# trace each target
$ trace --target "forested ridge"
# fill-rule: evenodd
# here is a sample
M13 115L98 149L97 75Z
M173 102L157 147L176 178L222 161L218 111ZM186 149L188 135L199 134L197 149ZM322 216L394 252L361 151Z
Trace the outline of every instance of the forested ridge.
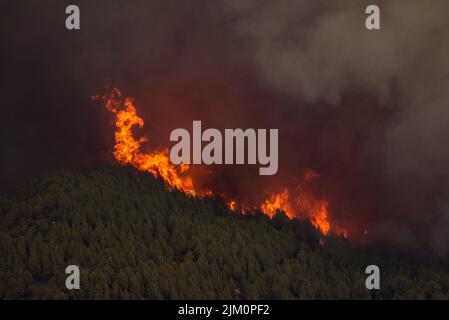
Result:
M306 221L289 221L281 212L271 220L259 213L243 215L231 212L217 199L196 199L176 191L168 191L161 181L131 168L101 165L79 172L61 171L46 175L13 192L0 195L0 298L7 299L344 299L396 299L417 298L428 299L449 298L449 270L447 261L431 258L421 260L384 254L365 248L354 248L345 240L338 238L324 238ZM365 266L376 263L381 269L381 290L368 291L365 287ZM72 264L79 265L81 272L81 289L68 291L65 287L65 267Z

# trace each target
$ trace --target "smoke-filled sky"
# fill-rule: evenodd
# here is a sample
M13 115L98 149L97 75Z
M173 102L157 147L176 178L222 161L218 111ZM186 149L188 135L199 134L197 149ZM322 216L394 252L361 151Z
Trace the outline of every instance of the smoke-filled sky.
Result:
M142 133L150 138L147 149L169 146L169 131L179 127L190 128L193 120L201 120L205 127L228 128L279 128L279 173L272 177L259 177L256 168L212 167L203 182L238 198L257 202L262 194L277 191L283 186L294 186L306 168L313 169L321 175L315 191L329 199L333 218L355 230L367 229L370 241L430 250L445 254L449 247L449 2L443 0L339 1L296 0L274 1L251 0L195 1L110 1L76 1L81 10L81 31L65 30L65 7L73 3L65 1L20 1L2 5L0 81L2 119L1 126L0 188L10 190L41 173L65 167L77 168L108 159L114 143L111 115L91 103L90 95L101 93L106 82L118 85L124 93L136 97L135 103L145 123ZM367 31L365 27L365 6L375 3L381 8L381 31Z

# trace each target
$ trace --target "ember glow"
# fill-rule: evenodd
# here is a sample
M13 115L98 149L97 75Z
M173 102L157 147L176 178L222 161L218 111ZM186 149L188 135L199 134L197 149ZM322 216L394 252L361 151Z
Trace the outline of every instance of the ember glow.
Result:
M216 196L222 199L231 211L240 211L244 213L253 210L259 210L271 218L278 212L284 212L289 219L308 219L314 227L324 235L334 234L348 237L348 230L333 224L329 218L329 207L327 199L318 199L309 191L308 186L313 180L319 178L319 174L309 169L305 171L303 176L295 189L283 188L280 192L267 195L266 200L255 207L229 198L223 193L215 193L212 188L202 190L195 186L194 179L189 174L190 166L185 164L175 165L170 161L168 148L161 149L146 153L141 150L142 144L149 140L144 137L137 139L132 131L134 127L143 128L144 120L138 116L137 111L132 98L124 97L118 88L107 89L103 97L95 96L94 100L102 100L107 110L115 114L115 138L114 157L120 164L133 166L141 171L147 172L162 179L170 189L177 189L191 196L202 197Z

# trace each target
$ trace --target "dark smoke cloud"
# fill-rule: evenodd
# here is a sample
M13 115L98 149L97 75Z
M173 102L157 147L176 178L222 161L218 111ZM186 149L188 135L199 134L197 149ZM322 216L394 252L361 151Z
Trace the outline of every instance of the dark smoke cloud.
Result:
M315 193L328 197L335 219L361 234L367 228L369 241L446 253L449 243L449 175L447 139L449 135L449 78L448 3L444 1L376 1L381 9L381 30L368 32L364 27L366 1L194 1L78 1L82 14L81 31L69 32L64 29L65 1L23 1L6 5L4 9L9 14L2 20L1 81L2 111L0 176L2 189L10 189L36 174L62 167L78 167L109 158L113 137L110 114L91 104L89 96L100 91L107 79L120 86L125 93L136 97L136 104L145 121L144 133L150 137L148 148L168 145L169 132L176 127L190 127L193 120L202 120L205 126L221 128L280 128L280 173L273 177L259 177L256 168L213 167L201 182L238 198L257 204L269 192L277 191L284 186L294 187L307 167L321 173L321 179L313 186Z
M310 102L323 101L339 109L339 113L352 112L345 101L345 96L355 91L363 92L376 100L358 104L359 109L369 113L375 108L386 108L392 114L384 120L372 118L372 122L382 120L383 124L368 126L368 141L364 141L367 151L362 147L360 151L377 153L376 157L363 158L363 161L375 160L382 171L381 191L369 188L367 192L374 192L378 198L372 201L380 204L375 213L371 230L377 236L407 243L423 242L442 252L446 251L449 240L448 209L449 150L447 146L449 135L449 76L449 23L447 17L449 5L446 1L376 1L381 9L381 31L368 32L362 23L364 7L372 2L356 1L320 1L245 2L227 2L230 13L237 17L237 30L251 43L254 63L263 81L276 90ZM357 179L370 179L368 173L362 173ZM365 170L371 170L371 163L366 163Z

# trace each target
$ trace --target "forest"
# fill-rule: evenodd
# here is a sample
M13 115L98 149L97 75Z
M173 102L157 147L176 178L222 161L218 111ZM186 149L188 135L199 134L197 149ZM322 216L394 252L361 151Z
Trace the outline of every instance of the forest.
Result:
M158 179L129 167L103 164L79 171L63 170L44 175L11 192L0 194L0 299L449 299L449 264L447 260L434 257L419 258L403 254L394 254L370 247L356 247L343 238L329 236L324 238L308 221L290 220L281 211L271 219L259 212L244 214L232 212L217 198L198 199L175 190L170 190ZM381 269L381 290L367 290L365 286L365 266L375 263ZM80 269L80 290L68 290L65 286L67 265L77 265Z

